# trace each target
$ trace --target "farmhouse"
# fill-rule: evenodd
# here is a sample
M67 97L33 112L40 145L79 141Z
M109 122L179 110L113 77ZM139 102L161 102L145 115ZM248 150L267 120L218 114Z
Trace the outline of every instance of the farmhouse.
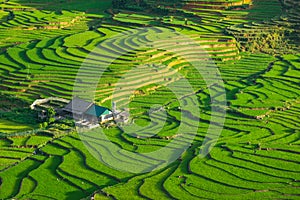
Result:
M68 115L75 118L76 120L80 120L87 121L91 123L99 123L97 122L103 123L108 121L113 120L113 115L111 111L107 108L99 106L91 102L89 102L80 98L76 97L75 97L62 109L64 113L64 115Z
M105 107L99 106L92 102L76 97L69 101L65 99L52 97L45 99L39 99L35 100L33 104L30 105L30 109L38 111L38 117L40 120L44 120L48 118L48 109L53 108L55 112L55 116L53 116L56 120L63 119L67 117L74 118L79 126L87 127L91 128L99 126L99 123L103 123L114 120L118 123L127 123L129 119L129 115L128 111L121 111L116 109L116 105L117 104L113 103L112 111Z

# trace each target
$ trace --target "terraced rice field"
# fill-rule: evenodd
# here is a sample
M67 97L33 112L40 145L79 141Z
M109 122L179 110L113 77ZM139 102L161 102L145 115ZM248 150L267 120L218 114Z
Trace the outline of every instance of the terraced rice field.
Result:
M2 119L0 121L0 132L5 133L10 133L22 131L27 130L34 129L34 127L26 124L22 124L24 125L18 123Z
M0 117L0 152L0 199L80 199L93 197L97 199L300 199L299 141L300 133L300 87L299 83L300 55L298 43L291 39L296 36L299 19L297 1L289 0L282 3L276 0L260 1L221 0L183 1L172 3L147 0L149 12L134 11L126 9L111 9L112 1L79 1L10 0L0 3L0 87L2 96L9 95L30 104L37 99L51 97L71 99L78 82L85 86L95 82L95 102L110 108L113 100L122 108L128 107L131 115L131 122L141 126L131 134L115 126L103 130L104 135L111 143L98 136L95 129L80 135L70 122L56 122L39 131L26 132L39 126L17 123ZM290 35L292 51L274 55L261 52L250 52L242 49L239 42L244 40L249 32L267 32L279 26L294 30L294 35ZM162 152L160 159L141 156L161 149L176 141L170 149L179 147L194 135L189 146L170 164L164 166L164 157L169 151ZM180 46L180 38L173 36L172 40L168 39L175 31L188 37L205 50L195 55L195 49L187 45ZM212 101L223 102L219 94L221 89L209 81L223 79L227 103L220 109L212 110ZM188 81L193 91L186 92L189 88L181 88L178 92L183 94L179 100L169 87L183 77ZM200 59L209 66L216 65L220 72L211 74L205 68L199 74L191 64ZM0 112L22 113L13 100L1 100ZM223 128L209 121L223 116L222 110L227 110ZM162 168L144 173L132 173L132 171L151 167L153 163ZM142 46L149 41L160 37L165 38L156 46ZM208 131L221 130L220 137L205 138ZM78 80L78 73L83 65L86 70L84 80ZM162 105L165 112L151 112L151 118L146 114L153 108L159 109ZM183 116L187 119L185 129L181 130ZM99 71L103 72L100 82L95 78ZM200 111L189 109L188 105L196 105ZM131 166L126 172L117 169L124 166ZM168 10L169 14L160 14L163 9ZM198 156L211 149L205 157ZM130 30L130 37L123 34ZM120 32L124 37L116 37ZM110 62L116 54L118 58ZM157 134L148 137L153 131ZM167 51L171 47L175 52ZM116 88L121 89L114 94ZM107 69L100 68L107 65Z

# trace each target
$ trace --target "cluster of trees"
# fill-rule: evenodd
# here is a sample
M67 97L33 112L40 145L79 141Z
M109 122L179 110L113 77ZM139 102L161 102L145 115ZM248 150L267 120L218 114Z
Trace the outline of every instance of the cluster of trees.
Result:
M20 123L25 124L39 125L39 128L44 128L48 127L49 124L51 124L56 121L55 118L56 113L55 109L51 107L47 108L46 113L46 118L44 119L39 119L38 116L38 111L29 109L29 103L25 101L17 98L15 96L9 95L4 94L0 92L0 118L1 118ZM75 124L72 120L66 120L65 125L61 125L67 127L71 128L69 127Z
M113 8L119 9L130 8L138 9L145 8L147 5L144 0L113 0L112 3Z
M54 108L51 107L47 108L46 113L46 115L47 115L45 119L39 119L40 125L39 123L39 128L45 128L50 124L54 122L55 122L55 118L56 112Z
M244 33L242 38L238 38L238 41L240 49L244 51L249 51L253 53L256 52L262 52L266 53L275 54L279 52L285 51L289 49L289 39L288 35L289 35L288 31L274 28L274 29L258 31L260 30L253 30L253 32L249 33Z
M47 117L43 123L42 121L39 125L40 130L41 129L46 128L49 126L53 129L53 128L57 130L61 130L68 131L72 129L75 125L75 123L73 119L72 118L68 119L68 118L65 119L55 120L56 110L51 107L47 109ZM53 123L54 122L56 123Z
M8 111L4 111L0 110L0 118L2 118L7 119L7 120L21 123L26 124L36 124L37 122L37 116L36 112L35 112L28 108L15 108Z
M0 93L0 118L3 118L12 121L28 124L36 124L37 122L37 113L29 108L29 106L27 102L17 98L11 95Z
M9 11L9 13L7 17L7 20L11 20L14 19L15 15L12 11Z
M170 9L166 8L170 6L172 7L178 7L182 5L182 4L181 0L158 0L154 1L151 3L147 3L147 0L112 0L112 4L113 8L118 9L124 9L136 11L143 11L146 9L151 9L155 12L161 15L168 15L170 11Z

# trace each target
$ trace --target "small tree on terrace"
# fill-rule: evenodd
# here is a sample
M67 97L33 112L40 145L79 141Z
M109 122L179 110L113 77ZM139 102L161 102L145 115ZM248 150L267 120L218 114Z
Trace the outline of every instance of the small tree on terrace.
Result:
M47 113L48 119L47 119L49 123L51 123L55 121L55 120L54 116L56 115L56 110L55 112L54 108L51 107L47 109Z

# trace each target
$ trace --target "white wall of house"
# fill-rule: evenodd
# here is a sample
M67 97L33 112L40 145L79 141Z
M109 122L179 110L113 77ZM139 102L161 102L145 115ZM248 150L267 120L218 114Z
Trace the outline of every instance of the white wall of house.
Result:
M100 118L100 123L101 123L113 120L113 117L112 112L108 112L110 113L106 115L102 115Z

